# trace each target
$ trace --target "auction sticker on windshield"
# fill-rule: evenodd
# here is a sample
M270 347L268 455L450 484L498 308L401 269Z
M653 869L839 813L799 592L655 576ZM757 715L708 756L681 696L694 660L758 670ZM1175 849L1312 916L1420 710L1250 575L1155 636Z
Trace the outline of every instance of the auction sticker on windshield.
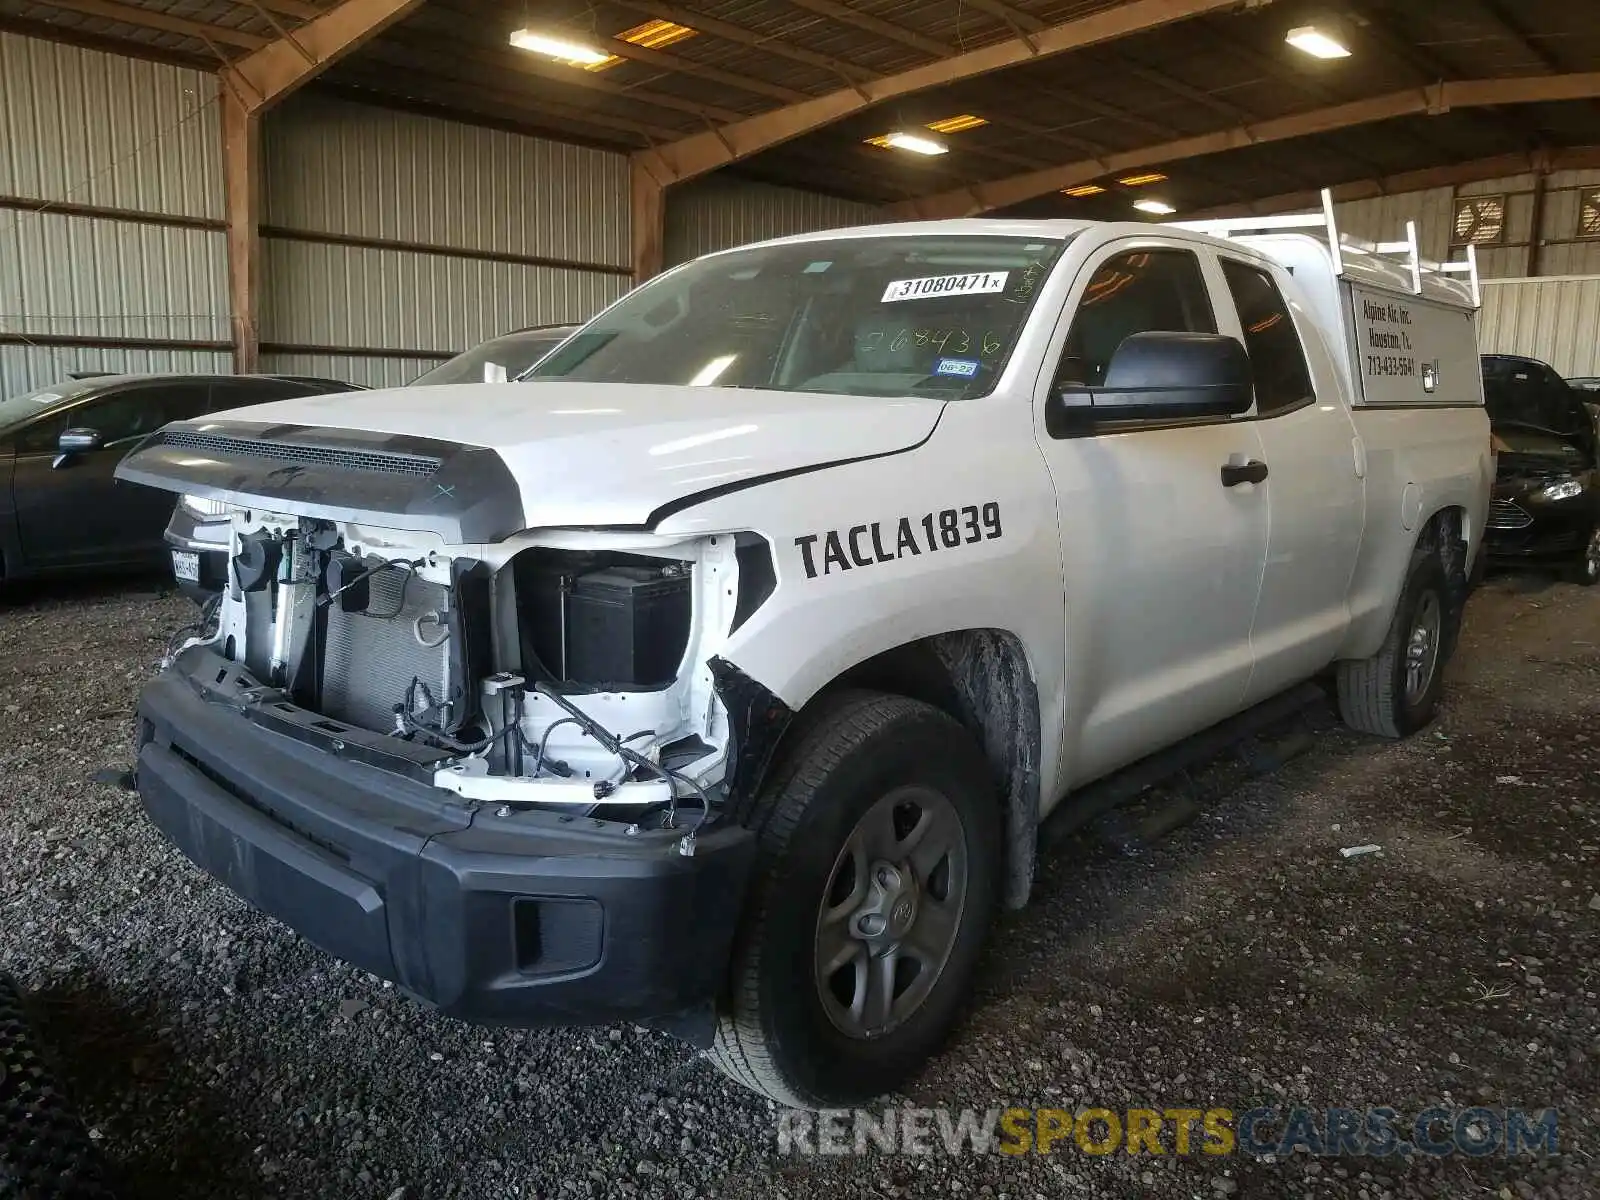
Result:
M981 272L893 281L889 283L881 299L883 303L917 299L959 295L995 293L1004 292L1009 272Z

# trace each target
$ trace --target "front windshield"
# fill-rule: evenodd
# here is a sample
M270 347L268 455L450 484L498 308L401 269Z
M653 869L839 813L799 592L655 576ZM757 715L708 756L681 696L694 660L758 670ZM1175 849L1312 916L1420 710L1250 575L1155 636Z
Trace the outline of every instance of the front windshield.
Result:
M0 429L7 428L44 412L62 402L73 399L95 389L105 383L103 378L84 380L70 380L40 388L22 395L0 401Z
M867 396L912 396L957 399L985 394L994 387L1045 278L1066 244L1064 239L949 234L864 237L757 247L698 260L628 295L537 366L529 377L576 381L754 388Z
M504 382L518 378L566 337L571 329L559 328L524 332L494 338L448 360L413 380L411 386Z

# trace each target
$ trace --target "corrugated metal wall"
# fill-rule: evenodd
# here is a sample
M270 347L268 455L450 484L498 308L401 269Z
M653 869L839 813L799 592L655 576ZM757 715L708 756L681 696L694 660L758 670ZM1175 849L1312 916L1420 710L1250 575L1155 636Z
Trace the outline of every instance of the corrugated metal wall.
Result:
M1568 377L1600 375L1600 275L1491 281L1483 287L1483 306L1479 316L1479 345L1484 352L1516 353L1544 360Z
M457 352L484 339L524 325L583 321L628 290L630 261L628 170L622 155L305 95L268 114L264 129L264 370L287 370L290 364L317 360L320 372L370 385L401 383L430 364L416 352Z
M869 224L887 219L877 207L814 193L733 178L711 176L668 190L666 202L665 263L672 266L706 253L765 239L846 226Z
M1406 219L1418 220L1419 240L1425 257L1438 260L1462 255L1460 247L1451 248L1456 198L1470 196L1502 196L1505 200L1505 227L1500 243L1478 247L1480 271L1484 278L1520 278L1528 275L1535 204L1535 176L1526 174L1471 183L1454 189L1446 187L1339 204L1336 208L1342 229L1371 240L1394 240L1403 237ZM1600 170L1554 172L1547 177L1540 235L1541 247L1537 273L1542 276L1600 273L1600 239L1577 237L1581 190L1600 186Z
M1550 178L1545 202L1544 227L1545 244L1541 256L1540 275L1568 275L1600 273L1600 239L1581 239L1577 237L1581 190L1600 187L1600 170L1555 172Z
M1447 187L1336 204L1336 218L1341 229L1357 237L1373 241L1403 240L1407 220L1417 220L1419 244L1423 257L1440 262L1449 256L1453 209L1452 189Z
M216 79L208 74L0 32L0 396L18 394L80 370L216 370L228 325L220 149L216 129ZM55 205L54 211L26 211L42 201Z

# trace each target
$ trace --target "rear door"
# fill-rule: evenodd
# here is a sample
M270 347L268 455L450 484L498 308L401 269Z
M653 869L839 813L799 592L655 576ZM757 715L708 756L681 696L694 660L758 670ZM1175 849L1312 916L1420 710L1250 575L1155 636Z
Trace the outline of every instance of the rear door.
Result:
M26 429L17 440L14 487L20 545L27 564L36 569L134 562L158 556L164 548L163 533L176 499L170 493L117 481L113 475L119 460L143 438L170 420L202 414L209 399L209 379L132 384L87 400ZM100 450L61 456L56 442L67 428L97 430L104 440Z
M1256 665L1245 701L1253 704L1313 675L1334 657L1350 623L1349 591L1363 532L1365 502L1353 421L1339 394L1334 363L1308 312L1288 302L1271 270L1221 250L1218 257L1228 293L1223 320L1250 353L1255 384L1256 422L1268 475L1263 485L1271 519L1266 560L1251 636Z

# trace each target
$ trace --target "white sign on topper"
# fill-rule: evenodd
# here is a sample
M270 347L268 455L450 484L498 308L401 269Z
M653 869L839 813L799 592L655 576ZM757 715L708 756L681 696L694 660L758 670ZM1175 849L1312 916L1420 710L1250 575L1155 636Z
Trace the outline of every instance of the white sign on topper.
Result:
M1429 299L1352 286L1349 299L1357 344L1355 348L1362 403L1389 406L1476 403L1480 394L1475 384L1477 361L1472 315Z
M893 281L889 283L881 299L884 303L909 300L959 295L998 293L1004 290L1010 272L981 272Z

